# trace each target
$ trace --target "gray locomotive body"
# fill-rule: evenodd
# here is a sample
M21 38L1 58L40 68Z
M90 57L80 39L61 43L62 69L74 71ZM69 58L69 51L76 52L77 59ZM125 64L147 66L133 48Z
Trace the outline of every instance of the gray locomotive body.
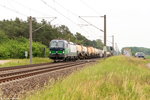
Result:
M104 54L103 50L98 49L93 47L87 47L82 45L78 45L74 43L70 42L69 42L65 40L63 40L55 39L51 41L50 44L50 51L49 58L53 59L54 61L61 60L65 61L72 60L82 59L93 58L99 57L99 58L104 56Z

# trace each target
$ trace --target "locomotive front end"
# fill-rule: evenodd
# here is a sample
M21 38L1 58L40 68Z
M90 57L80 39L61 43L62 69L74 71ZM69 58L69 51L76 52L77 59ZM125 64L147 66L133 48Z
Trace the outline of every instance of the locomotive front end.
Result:
M61 40L52 40L50 43L50 52L48 53L50 53L49 57L54 60L63 60L65 57L65 41Z

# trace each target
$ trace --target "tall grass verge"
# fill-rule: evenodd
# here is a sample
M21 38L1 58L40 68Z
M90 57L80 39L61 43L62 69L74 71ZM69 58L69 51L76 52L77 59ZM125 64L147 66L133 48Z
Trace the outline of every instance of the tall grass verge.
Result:
M145 66L150 60L145 60L136 58L120 56L115 56L104 60L100 60L98 64L92 65L91 67L87 67L80 71L76 72L69 76L65 79L61 81L55 82L57 83L52 86L47 86L43 89L39 91L35 91L35 93L24 98L26 100L149 100L150 98L150 69L149 69Z
M150 55L146 55L145 59L146 57L146 59L150 59Z
M13 66L26 65L30 64L30 60L28 59L9 59L10 61L6 63L2 64L0 64L0 67L6 67ZM34 58L33 59L33 64L37 64L42 63L52 62L52 60L48 58L42 58L36 57Z

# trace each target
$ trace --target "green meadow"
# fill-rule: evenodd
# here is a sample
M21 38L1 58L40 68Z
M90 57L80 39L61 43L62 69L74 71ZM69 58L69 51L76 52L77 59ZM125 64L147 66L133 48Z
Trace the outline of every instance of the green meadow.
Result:
M146 59L150 59L150 55L148 55L147 54Z
M93 65L88 66L81 70L73 73L63 80L58 81L54 84L50 86L50 85L45 86L42 90L36 90L31 94L27 94L27 96L22 99L29 100L150 100L150 69L145 65L150 62L150 60L147 60L129 57L121 56L115 56L109 58L98 61L98 63Z
M9 62L2 64L0 64L0 67L6 67L13 66L26 65L30 64L30 60L28 59L8 59ZM52 60L48 58L42 58L37 57L33 58L33 64L45 63L52 62Z

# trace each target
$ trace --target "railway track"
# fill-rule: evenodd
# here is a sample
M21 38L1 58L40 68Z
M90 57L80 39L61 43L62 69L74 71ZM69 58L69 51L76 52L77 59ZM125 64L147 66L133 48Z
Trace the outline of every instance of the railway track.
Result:
M43 66L43 65L57 65L57 64L66 64L71 62L59 62L59 63L42 63L42 64L31 64L31 65L11 66L11 67L3 67L3 68L0 68L0 73L1 71L9 71L9 70L23 69L23 68L33 68L33 67ZM89 61L89 60L79 60L79 61ZM93 61L97 60L97 58L96 59L92 59ZM90 60L91 61L91 60Z
M93 62L94 61L76 61L78 62L74 62L60 63L53 63L49 64L51 63L39 64L30 65L22 66L18 66L14 67L0 68L0 72L7 72L5 73L1 73L0 76L0 83L10 82L11 81L20 79L36 75L45 73L49 72L56 71L72 67L75 67L85 65L85 64Z
M13 70L26 68L30 68L44 65L49 65L49 64L53 65L54 64L54 65L58 63L42 63L44 64L36 64L26 65L18 66L8 67L0 68L0 71L4 71ZM62 62L61 64L63 64Z

